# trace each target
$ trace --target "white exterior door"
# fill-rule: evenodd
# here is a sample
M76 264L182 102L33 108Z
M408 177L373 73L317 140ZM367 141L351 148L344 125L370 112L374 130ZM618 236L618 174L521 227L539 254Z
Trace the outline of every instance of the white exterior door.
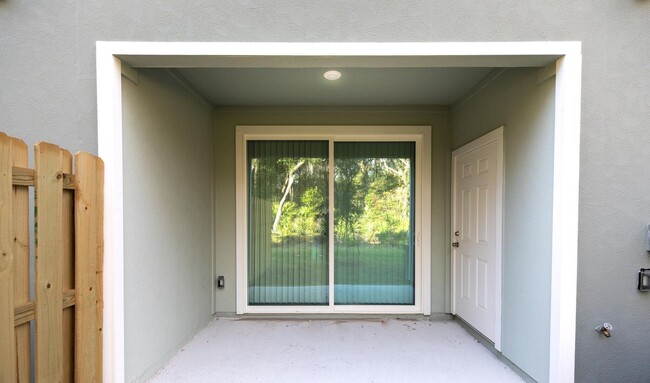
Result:
M496 348L500 350L501 242L501 218L503 174L503 127L494 131L454 151L452 155L453 175L452 251L453 261L453 313L461 318L493 342Z

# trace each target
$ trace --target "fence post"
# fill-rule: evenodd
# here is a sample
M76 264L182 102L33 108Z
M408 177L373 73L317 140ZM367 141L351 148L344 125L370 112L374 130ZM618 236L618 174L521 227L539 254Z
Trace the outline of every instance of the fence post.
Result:
M76 297L75 319L76 325L75 348L75 382L100 382L102 378L102 311L103 307L102 293L103 241L103 189L104 169L102 160L86 153L76 153L75 158L75 176L76 186L75 199L76 263L75 267L76 279L75 285Z
M0 132L0 339L7 340L7 351L0 353L0 382L15 382L17 377L16 362L16 348L14 328L14 280L13 269L14 265L12 243L12 217L13 213L12 202L12 175L11 138Z
M62 279L63 255L62 227L63 161L62 151L58 146L39 142L35 147L35 191L36 195L35 210L36 253L35 270L35 317L36 337L35 342L36 382L61 382L63 366L63 293Z

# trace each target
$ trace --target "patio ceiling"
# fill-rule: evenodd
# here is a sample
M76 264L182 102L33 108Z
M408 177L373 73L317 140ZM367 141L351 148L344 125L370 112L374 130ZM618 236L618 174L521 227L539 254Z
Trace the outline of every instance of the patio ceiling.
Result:
M488 67L383 67L362 68L356 67L338 68L195 68L181 69L180 73L211 103L221 106L256 105L328 106L365 105L450 105L456 102L493 69ZM338 69L343 76L337 81L327 81L322 74L329 69Z

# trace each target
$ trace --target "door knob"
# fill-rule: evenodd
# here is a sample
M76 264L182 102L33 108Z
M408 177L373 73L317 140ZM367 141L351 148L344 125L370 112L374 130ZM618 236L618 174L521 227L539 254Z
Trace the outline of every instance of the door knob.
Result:
M458 248L459 246L459 242L453 242L452 245L452 247Z
M461 234L460 233L459 231L455 231L454 235L457 237Z

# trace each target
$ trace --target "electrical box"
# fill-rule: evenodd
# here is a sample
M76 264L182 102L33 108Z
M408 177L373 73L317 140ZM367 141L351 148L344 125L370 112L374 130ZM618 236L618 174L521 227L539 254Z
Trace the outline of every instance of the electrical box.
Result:
M218 276L217 279L217 287L220 288L224 288L225 286L225 280L224 276Z
M650 252L650 224L648 224L646 234L646 251Z

